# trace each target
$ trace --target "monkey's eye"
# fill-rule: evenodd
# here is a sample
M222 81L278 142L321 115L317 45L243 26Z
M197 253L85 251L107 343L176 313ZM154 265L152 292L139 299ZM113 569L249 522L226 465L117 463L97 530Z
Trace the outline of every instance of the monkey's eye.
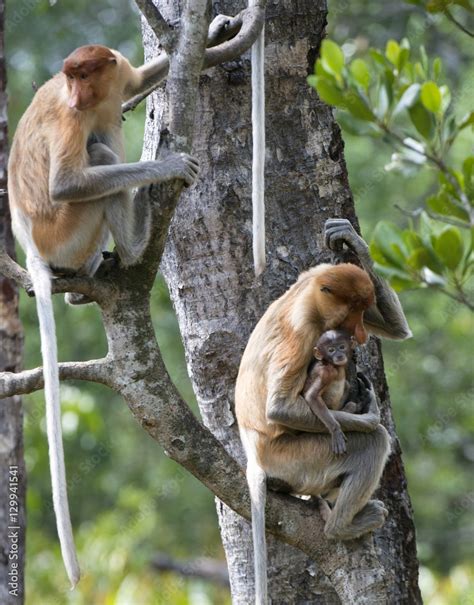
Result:
M81 74L80 77L81 80L86 80L88 77L88 75L86 74Z
M329 289L327 286L324 286L320 288L320 291L323 292L327 293L331 293L330 287Z
M74 76L70 74L67 75L68 80L70 80L70 81L74 79Z
M345 351L346 349L346 345L344 344L340 344L342 345L338 345L340 346L338 347L340 351Z
M328 350L329 353L332 354L334 353L336 349L333 347L329 347Z

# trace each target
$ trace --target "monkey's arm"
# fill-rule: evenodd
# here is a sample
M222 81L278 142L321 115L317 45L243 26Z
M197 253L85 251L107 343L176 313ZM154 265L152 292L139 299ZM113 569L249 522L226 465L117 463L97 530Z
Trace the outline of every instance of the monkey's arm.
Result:
M314 433L329 432L323 422L316 417L303 397L299 396L295 399L290 399L274 391L267 397L266 415L269 422L283 425L291 429ZM375 394L371 385L367 391L370 401L367 413L363 414L354 414L341 411L332 411L333 418L338 422L343 431L371 432L380 424L380 415Z
M332 439L332 450L336 455L343 454L346 450L346 438L339 423L334 417L331 411L329 410L321 396L324 386L324 378L319 376L305 394L304 398L312 411L324 424L331 435Z
M409 327L398 297L391 287L373 271L373 264L367 244L356 232L347 219L328 219L325 225L325 241L328 248L335 250L340 244L345 243L358 257L364 269L369 275L374 285L376 298L376 303L364 313L364 322L369 330L375 334L394 339L407 339L413 335Z
M158 86L158 84L166 78L169 68L169 59L166 53L164 52L156 58L138 68L132 68L133 70L131 79L127 84L124 91L124 101L150 90Z
M171 154L162 160L100 166L92 166L77 171L53 165L50 175L50 195L53 202L82 202L97 199L123 190L179 178L184 180L190 186L196 179L198 168L198 162L189 155L182 153Z

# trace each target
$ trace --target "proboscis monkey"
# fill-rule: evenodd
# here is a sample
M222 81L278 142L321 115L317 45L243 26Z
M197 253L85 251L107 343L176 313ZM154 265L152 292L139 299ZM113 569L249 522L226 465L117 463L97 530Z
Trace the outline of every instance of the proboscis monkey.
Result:
M348 389L348 383L346 379L346 367L350 360L354 339L346 332L342 330L328 330L322 334L313 350L316 362L310 366L302 394L313 412L326 426L332 437L332 450L334 454L344 454L346 450L346 438L338 422L334 417L330 410L339 410L343 407L346 412L355 412L358 406L355 402L347 402L344 406L345 396Z
M345 242L358 256L365 270L351 264L320 265L302 274L294 285L269 307L253 331L243 355L236 384L236 411L241 437L247 456L247 475L251 497L256 591L256 604L267 604L265 521L266 479L275 479L286 484L292 493L320 496L339 491L333 509L323 508L326 536L335 539L351 539L382 526L387 511L380 501L370 499L378 484L390 449L388 433L381 424L376 398L370 383L360 382L370 401L367 412L363 414L349 413L343 410L331 412L347 438L347 451L343 456L335 455L332 449L332 440L325 426L315 415L301 394L305 382L314 344L324 331L335 329L344 329L360 344L368 339L367 331L397 339L407 339L411 334L397 296L385 282L374 274L367 246L346 219L332 219L326 223L326 243L331 249Z
M36 297L41 337L45 387L47 431L49 446L53 499L62 554L69 579L74 587L80 576L73 538L68 505L62 440L56 339L51 293L51 280L55 271L71 270L80 274L93 275L99 264L111 232L122 264L128 266L137 261L145 249L149 235L149 208L134 204L131 189L178 178L190 186L196 178L198 167L197 161L186 153L171 154L161 161L125 163L121 106L123 101L144 91L165 74L161 59L135 69L118 51L97 45L79 47L64 62L62 70L38 90L18 125L10 154L8 187L14 232L24 250ZM68 299L74 303L74 294Z

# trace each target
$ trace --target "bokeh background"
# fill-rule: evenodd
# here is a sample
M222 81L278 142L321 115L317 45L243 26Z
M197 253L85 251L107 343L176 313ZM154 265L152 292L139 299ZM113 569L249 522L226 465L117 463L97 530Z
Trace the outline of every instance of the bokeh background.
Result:
M28 474L27 603L32 604L208 605L230 603L227 590L220 585L154 569L153 560L164 553L193 570L193 560L202 556L224 562L212 496L201 484L169 459L135 422L122 401L104 387L83 383L62 385L63 425L72 516L84 578L79 591L68 593L57 540L51 502L42 392L25 397L25 452ZM384 342L385 366L414 509L424 598L430 605L474 604L473 518L474 488L472 476L473 448L473 316L464 306L430 289L402 293L402 301L415 337L404 344ZM142 61L139 15L129 0L62 0L51 6L47 0L8 0L6 22L10 136L38 86L60 69L62 59L77 46L98 42L118 49L136 65ZM424 44L430 58L442 57L447 82L456 98L456 114L463 115L472 107L474 74L470 39L444 17L405 2L380 3L376 0L337 0L329 5L328 35L350 56L358 49L370 46L383 49L388 39L409 38L412 48ZM384 169L394 150L385 142L344 133L350 181L364 236L369 240L377 220L386 219L403 225L406 219L394 205L414 209L435 184L435 175L427 171L403 178ZM59 296L55 300L60 360L83 360L104 355L106 348L99 313L95 307L67 308ZM198 414L186 369L180 336L164 282L158 277L152 301L156 333L169 371L184 397ZM21 294L21 315L25 332L25 368L40 365L39 340L34 302ZM127 116L125 128L129 161L140 159L144 114L143 106ZM453 162L465 157L472 140L467 132L453 148Z

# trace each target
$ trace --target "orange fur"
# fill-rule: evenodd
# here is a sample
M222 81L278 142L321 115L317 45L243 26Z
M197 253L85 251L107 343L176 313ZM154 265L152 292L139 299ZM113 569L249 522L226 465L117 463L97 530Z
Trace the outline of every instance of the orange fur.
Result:
M352 264L334 265L320 265L302 274L294 285L269 307L254 329L243 355L237 380L235 402L238 422L240 427L257 430L262 439L264 435L271 440L287 432L287 428L268 422L266 416L266 398L275 394L286 399L289 405L297 398L305 383L308 365L312 358L314 343L324 331L349 324L374 302L374 288L366 272ZM320 288L331 288L331 293L322 292Z
M65 60L63 70L40 88L19 123L15 135L9 159L9 194L11 207L28 220L33 240L40 254L48 261L55 258L63 245L74 237L74 232L84 233L87 219L93 206L88 202L53 204L49 191L54 174L66 175L71 171L79 172L88 166L87 141L92 132L108 132L111 147L123 158L123 144L121 130L121 102L125 95L124 91L126 87L137 84L141 77L139 70L132 67L128 61L117 52L101 46L96 45L78 48ZM82 235L73 266L78 269L99 245L102 218L98 214L87 236ZM78 110L67 105L74 96L93 105L83 109L79 102ZM87 76L85 80L80 79L82 74Z

